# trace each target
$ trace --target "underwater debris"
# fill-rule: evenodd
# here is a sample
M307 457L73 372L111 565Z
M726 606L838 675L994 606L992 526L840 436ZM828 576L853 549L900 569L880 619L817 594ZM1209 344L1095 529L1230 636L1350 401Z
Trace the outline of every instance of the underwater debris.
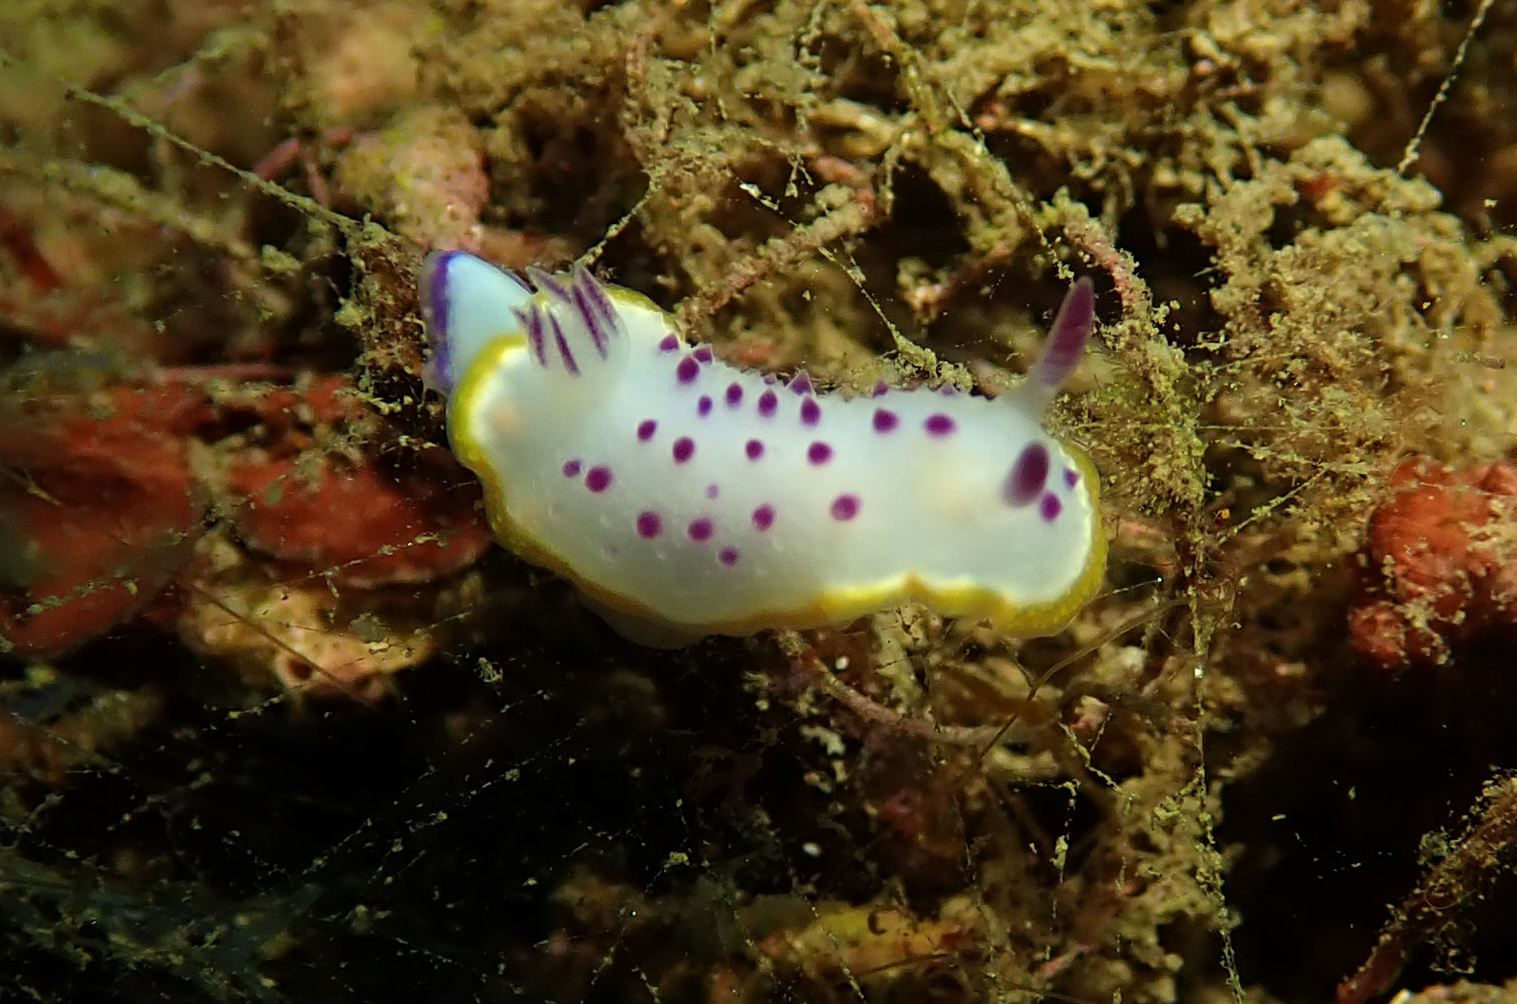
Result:
M251 563L229 541L208 537L200 549L201 571L187 597L179 621L180 637L191 650L227 660L255 690L264 691L271 677L282 690L312 697L342 695L368 703L388 693L389 678L397 671L423 662L437 651L431 631L396 629L391 623L407 605L387 595L357 590L334 591L319 577L293 580L271 576Z
M163 692L151 686L129 689L107 688L62 674L56 667L43 663L33 663L22 678L0 681L0 777L13 784L23 780L38 781L50 787L63 785L72 769L103 760L106 754L123 745L159 719L166 703Z
M884 902L859 906L837 903L816 903L812 921L803 927L777 930L755 943L760 969L744 998L765 1000L760 988L795 980L800 999L838 1002L886 995L893 1000L929 999L947 1004L965 1004L980 999L1004 975L985 965L987 942L1005 933L986 929L994 924L971 898L957 897L945 901L937 919L920 918Z
M1434 844L1448 847L1447 853L1428 864L1421 881L1393 912L1369 956L1360 968L1337 988L1335 1004L1363 1004L1391 987L1411 951L1422 942L1437 937L1441 931L1455 931L1460 913L1480 900L1484 890L1508 871L1517 848L1517 777L1499 776L1487 783L1467 818L1462 833L1452 838L1445 834Z
M0 872L0 915L16 930L47 931L53 944L65 945L75 959L94 959L107 956L130 959L133 979L162 988L164 982L201 991L206 997L184 999L226 999L277 1004L285 999L262 969L294 946L292 930L315 902L320 891L311 886L235 900L217 894L200 883L159 880L140 890L123 889L101 870L92 868L57 869L18 857L7 847Z
M1423 458L1414 458L1401 463L1388 481L1393 496L1372 514L1359 574L1363 599L1350 615L1352 644L1365 657L1387 670L1447 663L1455 647L1489 630L1510 628L1517 623L1517 470L1500 461L1460 470Z

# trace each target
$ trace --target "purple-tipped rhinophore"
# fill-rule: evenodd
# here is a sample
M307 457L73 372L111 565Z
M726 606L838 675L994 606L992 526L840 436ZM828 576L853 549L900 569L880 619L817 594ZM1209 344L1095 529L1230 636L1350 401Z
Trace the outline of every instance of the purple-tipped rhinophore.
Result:
M526 270L526 275L530 283L536 290L548 293L564 303L572 306L574 301L567 288L549 273L541 269L530 266Z
M1030 375L1031 382L1052 391L1058 388L1078 364L1094 327L1094 300L1093 287L1089 278L1081 277L1066 295L1053 323L1042 351Z
M1095 326L1093 286L1088 278L1080 278L1066 295L1040 353L1025 381L1003 398L1034 421L1041 422L1044 413L1056 394L1059 387L1077 366Z

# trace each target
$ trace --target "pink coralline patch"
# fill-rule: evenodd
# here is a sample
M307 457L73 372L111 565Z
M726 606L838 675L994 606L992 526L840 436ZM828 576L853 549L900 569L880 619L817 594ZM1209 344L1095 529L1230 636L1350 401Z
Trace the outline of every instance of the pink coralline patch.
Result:
M350 382L342 375L331 374L318 377L302 388L280 387L261 389L250 408L259 422L261 438L286 452L298 451L311 443L311 426L322 425L353 424L372 417L372 413L352 394Z
M379 419L340 376L328 376L300 390L280 388L258 401L260 447L241 449L230 458L223 488L235 531L252 550L305 572L318 571L339 583L362 588L431 581L459 571L476 561L492 540L477 511L470 480L443 449L428 451L415 458L406 472L398 474L368 451L348 449L337 452L334 444L355 431L378 425ZM317 438L334 442L324 450L316 445Z
M266 559L267 573L291 578L328 577L332 583L361 588L434 581L476 562L492 539L477 512L470 481L442 449L406 455L400 472L371 448L383 420L336 374L288 387L245 387L213 397L194 380L165 376L158 383L52 393L41 383L0 404L0 651L34 659L62 654L145 612L172 618L182 599L205 589L205 571L193 557L208 512L224 514L253 557Z
M141 389L121 387L93 394L38 398L5 410L0 430L0 549L7 555L0 569L0 646L21 656L43 657L64 652L126 620L172 581L186 560L201 519L201 507L181 434L204 411L204 397L180 387L165 386Z
M484 140L478 130L458 111L424 108L408 114L387 130L359 135L338 160L336 178L341 194L358 200L367 210L381 214L398 233L424 247L481 249L484 230L480 217L489 199L490 183L483 152Z
M234 517L235 528L251 548L276 559L327 573L337 582L358 587L431 581L460 570L477 560L492 539L475 511L473 494L457 487L465 478L450 464L396 478L370 458L325 457L313 465L289 458L238 459L229 476L229 489L245 502Z
M1391 477L1393 496L1370 517L1361 578L1362 598L1350 614L1350 633L1355 648L1368 659L1387 669L1447 663L1454 645L1484 633L1517 625L1517 472L1507 463L1491 463L1460 471L1426 459L1404 461Z

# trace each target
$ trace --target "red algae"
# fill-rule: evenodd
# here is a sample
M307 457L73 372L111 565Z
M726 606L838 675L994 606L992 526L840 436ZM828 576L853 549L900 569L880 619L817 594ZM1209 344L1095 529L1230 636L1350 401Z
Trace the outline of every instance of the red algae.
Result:
M437 459L425 469L400 478L387 473L371 458L323 458L310 466L293 459L238 457L233 461L226 485L236 498L248 500L232 519L239 533L251 548L278 560L329 573L336 582L358 587L427 582L458 572L478 559L492 539L474 508L476 492L455 487L464 475L449 460Z
M7 528L22 563L8 575L18 592L0 594L0 634L18 655L51 655L73 648L128 618L173 579L187 557L200 520L200 494L190 472L183 432L206 407L202 397L181 387L141 388L118 387L95 395L30 399L0 427L0 468L9 476L0 481L0 527Z

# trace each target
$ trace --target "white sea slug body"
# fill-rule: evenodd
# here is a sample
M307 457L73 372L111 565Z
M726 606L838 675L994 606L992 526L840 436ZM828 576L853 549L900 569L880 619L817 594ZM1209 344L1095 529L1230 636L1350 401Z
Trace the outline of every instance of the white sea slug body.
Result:
M622 631L659 630L664 641L842 622L915 599L946 615L988 618L1013 634L1034 635L1060 630L1100 585L1105 555L1095 470L1085 455L1044 432L1041 415L1080 356L1093 325L1093 296L1087 280L1074 285L1028 380L994 400L930 389L877 389L871 397L816 392L803 374L788 384L717 361L710 347L687 345L666 313L638 294L599 282L582 268L555 276L529 270L530 285L463 251L430 255L419 283L432 345L428 380L446 394L449 439L460 460L481 478L494 534L512 551L573 581Z

